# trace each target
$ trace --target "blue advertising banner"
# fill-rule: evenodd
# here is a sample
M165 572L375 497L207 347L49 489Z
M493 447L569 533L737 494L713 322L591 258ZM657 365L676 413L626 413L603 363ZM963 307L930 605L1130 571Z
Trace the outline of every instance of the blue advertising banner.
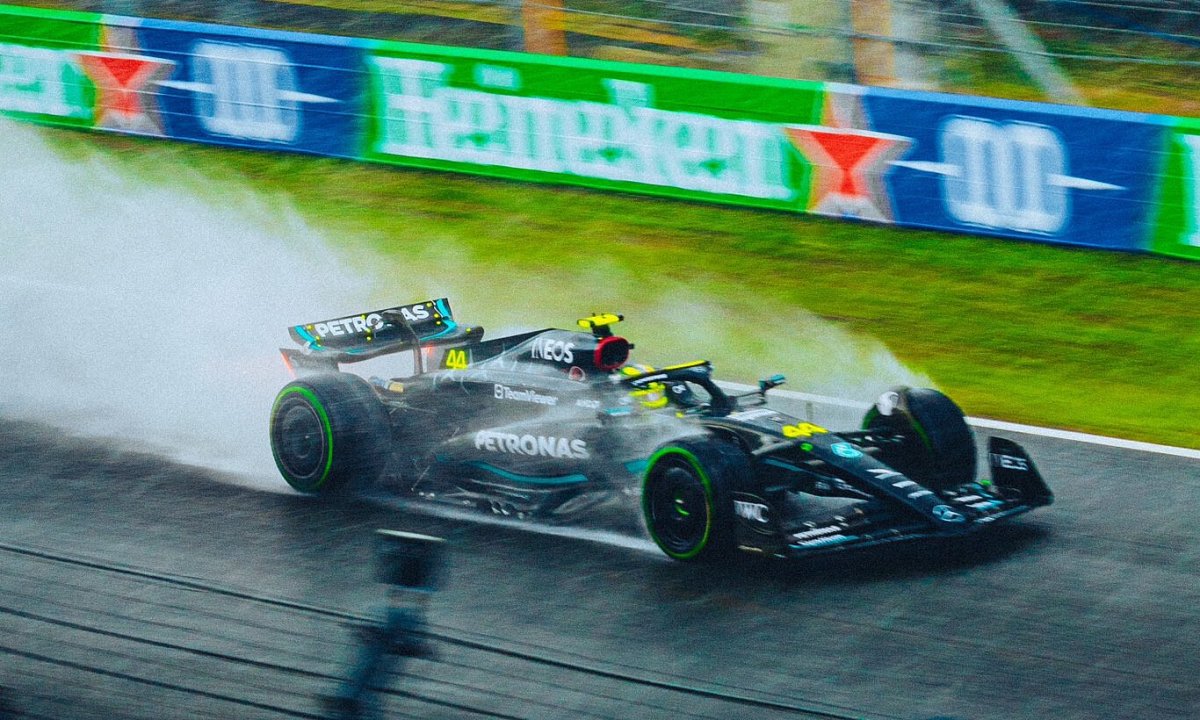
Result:
M872 130L897 138L908 147L892 162L887 181L897 224L1008 236L1039 241L1127 250L1145 250L1145 224L1153 196L1163 129L1157 116L1010 101L872 89L864 97Z
M109 25L102 28L99 57L106 57L107 73L97 74L121 89L118 107L100 108L96 124L109 129L188 140L262 149L285 150L327 155L354 156L361 131L362 52L350 42L335 38L319 38L317 43L302 36L145 19L135 26Z

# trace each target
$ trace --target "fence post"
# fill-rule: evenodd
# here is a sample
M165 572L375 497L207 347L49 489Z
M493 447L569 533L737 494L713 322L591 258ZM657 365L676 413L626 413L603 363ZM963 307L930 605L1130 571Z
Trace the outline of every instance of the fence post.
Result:
M431 597L441 586L444 566L445 541L440 538L398 531L377 529L376 580L387 586L387 602L381 613L380 622L359 626L359 647L353 669L334 695L324 699L326 717L330 720L361 720L374 708L373 695L389 673L401 666L404 658L430 656L432 652L423 637L426 607Z

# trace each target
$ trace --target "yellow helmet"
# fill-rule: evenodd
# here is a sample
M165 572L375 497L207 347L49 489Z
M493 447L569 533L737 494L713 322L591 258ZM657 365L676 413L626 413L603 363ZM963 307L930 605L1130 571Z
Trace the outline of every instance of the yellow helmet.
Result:
M635 389L630 392L631 397L647 409L660 409L666 407L669 402L664 384L660 382L653 382L640 389ZM654 367L640 364L632 364L621 367L621 372L628 376L636 376L654 372Z

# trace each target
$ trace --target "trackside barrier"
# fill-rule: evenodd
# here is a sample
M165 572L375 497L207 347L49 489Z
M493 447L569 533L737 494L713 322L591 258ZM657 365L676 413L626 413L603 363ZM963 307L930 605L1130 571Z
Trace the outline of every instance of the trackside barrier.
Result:
M431 656L433 652L426 639L425 605L442 584L445 543L441 538L390 530L378 530L377 581L387 586L388 602L379 614L380 620L359 627L361 640L352 672L334 695L325 699L325 719L330 720L357 720L364 717L375 717L374 694L383 684L389 673L394 671L402 658Z
M308 153L368 161L781 210L1062 244L1159 253L1200 260L1200 120L1025 102L747 76L716 72L8 6L0 6L0 113L35 122L249 148Z
M853 429L859 427L870 402L848 400L794 391L775 389L768 394L768 405L775 409L835 430ZM1046 428L984 418L966 417L967 423L977 429L1016 433L1163 455L1200 460L1200 449L1179 447L1052 428ZM755 386L720 381L720 386L730 393L747 393L756 390Z

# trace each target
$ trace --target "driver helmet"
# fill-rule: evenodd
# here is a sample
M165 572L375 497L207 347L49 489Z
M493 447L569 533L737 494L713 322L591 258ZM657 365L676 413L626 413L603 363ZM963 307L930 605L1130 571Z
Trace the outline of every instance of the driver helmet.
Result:
M630 395L634 401L640 403L642 407L653 410L666 407L669 401L664 383L656 381L648 384L645 388L631 390ZM631 377L653 372L654 368L648 365L638 364L632 364L621 367L621 373Z
M687 407L696 407L701 404L695 393L687 383L683 381L668 381L665 385L665 389L664 396L678 404Z

